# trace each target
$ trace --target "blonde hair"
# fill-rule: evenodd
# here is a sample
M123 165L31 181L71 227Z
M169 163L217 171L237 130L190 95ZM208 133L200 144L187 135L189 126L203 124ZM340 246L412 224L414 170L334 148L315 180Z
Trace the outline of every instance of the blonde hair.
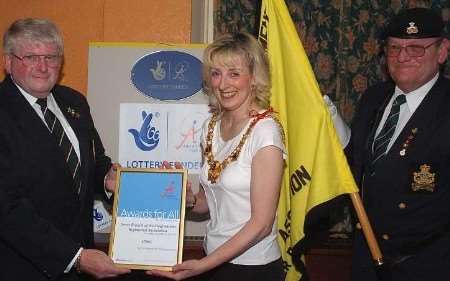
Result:
M266 53L259 42L250 34L243 32L226 34L217 39L206 48L203 57L203 91L209 98L209 103L212 111L216 112L220 111L220 106L213 92L211 84L211 69L218 58L226 64L233 65L236 59L242 59L248 66L251 74L254 78L254 85L252 89L254 92L255 103L264 109L269 108L271 92L271 85L269 63Z

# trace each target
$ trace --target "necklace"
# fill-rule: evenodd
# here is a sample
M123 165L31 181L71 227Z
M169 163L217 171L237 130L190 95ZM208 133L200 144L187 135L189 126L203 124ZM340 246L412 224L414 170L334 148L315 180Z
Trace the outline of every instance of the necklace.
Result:
M215 183L219 177L221 173L226 167L230 163L237 160L243 146L251 131L258 121L271 115L274 109L270 108L262 113L251 113L250 116L254 118L251 122L249 126L241 138L236 148L221 162L215 160L212 151L212 142L214 131L214 129L218 119L218 114L214 113L208 125L208 131L206 139L206 146L204 150L204 155L206 158L209 166L208 175L208 179L211 183Z

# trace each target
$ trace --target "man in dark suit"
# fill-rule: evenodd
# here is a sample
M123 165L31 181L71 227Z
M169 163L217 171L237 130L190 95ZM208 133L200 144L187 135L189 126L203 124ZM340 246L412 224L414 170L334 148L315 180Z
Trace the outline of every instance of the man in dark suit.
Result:
M0 280L17 281L61 280L83 280L83 274L97 278L113 277L130 271L116 267L108 256L100 251L93 249L92 209L94 192L113 192L115 183L115 167L104 153L104 149L92 120L89 107L84 96L72 89L57 84L63 59L63 45L61 36L55 25L48 20L24 19L13 23L5 33L3 43L6 77L0 85L0 269Z
M362 97L352 125L352 136L349 148L349 159L355 178L359 185L364 204L393 281L429 280L438 281L450 280L450 82L439 73L447 58L449 43L442 35L444 24L441 16L429 9L415 8L402 11L392 18L384 33L385 39L384 53L386 57L387 67L392 81L372 86ZM371 281L378 280L369 251L361 230L357 229L355 234L352 281Z

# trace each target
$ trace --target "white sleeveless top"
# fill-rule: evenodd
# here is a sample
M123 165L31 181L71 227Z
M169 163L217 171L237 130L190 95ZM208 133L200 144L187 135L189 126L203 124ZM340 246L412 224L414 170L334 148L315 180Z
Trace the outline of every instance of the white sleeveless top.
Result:
M272 118L265 118L258 121L245 142L237 160L230 163L222 172L216 183L212 184L207 180L209 166L205 158L201 171L200 182L206 195L210 216L210 220L207 226L204 247L207 254L212 252L228 240L241 229L250 218L251 213L250 194L251 165L253 157L260 148L273 145L280 148L285 156L285 151L279 126ZM277 232L275 219L271 233L265 238L231 261L231 263L246 265L262 265L272 262L280 257L280 251L276 240ZM215 160L221 161L228 157L238 144L250 124L250 120L237 136L227 141L223 141L220 135L220 119L216 124L212 141L212 150ZM205 148L209 119L203 124L202 135L202 143Z

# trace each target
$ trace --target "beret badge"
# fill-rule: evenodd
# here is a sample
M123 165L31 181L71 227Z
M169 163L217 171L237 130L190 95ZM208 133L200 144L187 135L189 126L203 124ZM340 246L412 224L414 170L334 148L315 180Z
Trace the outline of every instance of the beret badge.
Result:
M417 27L416 25L415 27L415 22L409 22L409 26L406 29L406 33L409 35L413 34L417 34L419 31Z

